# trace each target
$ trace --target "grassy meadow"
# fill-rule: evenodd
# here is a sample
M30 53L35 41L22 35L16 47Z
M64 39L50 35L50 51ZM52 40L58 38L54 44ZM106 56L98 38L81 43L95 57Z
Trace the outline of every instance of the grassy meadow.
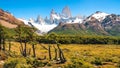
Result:
M55 54L54 52L55 52L53 47L51 46L56 45L57 44L37 44L35 47L36 51L37 59L41 58L45 58L46 56L46 60L39 60L44 63L44 62L48 62L47 63L44 67L44 65L40 65L40 68L120 68L120 46L118 45L104 45L90 44L86 45L78 44L61 44L60 47L62 50L67 61L63 64L55 64L54 61L48 61L48 51L44 48L48 48L48 45L50 45L51 47L52 58L54 58ZM25 58L21 56L19 46L20 48L20 44L16 42L12 42L11 51L8 53L12 56L6 56L6 54L2 53L2 51L0 52L1 54L1 56L3 60L0 61L0 66L1 66L0 68L2 68L5 63L9 63L9 62L11 63L12 58L13 60L17 59L21 64L18 65L18 68L19 68L22 63L23 66L24 62L26 62ZM32 46L28 44L27 45L27 51L31 54L27 57L31 57L33 55L32 52ZM8 50L8 46L6 46L6 50ZM29 64L28 67L22 67L25 68L29 68Z

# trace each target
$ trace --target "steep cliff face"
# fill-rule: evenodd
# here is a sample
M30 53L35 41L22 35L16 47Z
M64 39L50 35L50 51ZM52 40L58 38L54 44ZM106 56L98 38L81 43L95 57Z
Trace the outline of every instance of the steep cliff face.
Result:
M19 25L24 25L24 23L16 18L11 14L10 13L5 11L1 9L0 10L0 24L8 28L15 28Z
M70 18L68 17L72 17L70 9L68 6L65 6L62 11L62 15L65 15L63 16Z

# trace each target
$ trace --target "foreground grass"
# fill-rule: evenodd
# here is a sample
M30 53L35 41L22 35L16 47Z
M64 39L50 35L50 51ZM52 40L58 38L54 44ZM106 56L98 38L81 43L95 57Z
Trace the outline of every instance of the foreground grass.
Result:
M90 45L73 44L63 44L60 46L63 51L65 56L67 60L68 61L64 64L52 64L51 61L50 64L46 67L55 68L59 67L66 68L79 68L77 67L84 68L119 68L120 64L120 45L92 45L88 44ZM39 44L35 46L36 50L37 59L38 58L44 58L46 56L47 59L48 59L48 51L46 50L42 47L40 46L42 45L46 47L47 49L48 47L48 45L52 45L50 46L57 45L55 44ZM24 59L24 57L21 57L19 47L20 47L19 43L13 42L12 43L11 52L15 55L12 58ZM31 45L28 44L27 47L28 50L31 50L31 54L30 56L34 55L32 53L32 49ZM52 58L54 58L54 48L52 48ZM7 61L11 59L9 56L8 60L6 59L3 61L7 62L9 62ZM44 60L42 61L46 61L49 62L48 60ZM7 47L8 49L8 46Z

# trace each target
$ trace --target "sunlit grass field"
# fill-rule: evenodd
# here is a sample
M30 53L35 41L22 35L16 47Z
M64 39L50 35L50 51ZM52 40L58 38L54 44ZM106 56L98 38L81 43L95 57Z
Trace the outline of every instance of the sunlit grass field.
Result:
M50 65L50 68L64 67L68 68L72 68L68 66L72 65L79 66L79 63L82 63L83 65L83 67L81 68L120 68L117 66L120 66L120 45L106 45L90 44L86 45L78 44L61 44L60 47L62 50L64 54L67 61L65 64L53 64L52 67ZM47 49L48 47L48 45L52 45L51 46L52 57L53 59L55 54L54 52L54 48L52 46L55 45L57 44L55 44L39 44L35 46L37 58L44 58L46 56L48 60L48 51L46 50L42 47L41 46L41 45L46 47ZM12 52L16 55L20 56L20 48L19 50L20 45L19 43L13 42L12 41L11 52ZM30 51L31 55L29 56L32 56L32 47L31 45L27 44L27 50L30 50L31 52ZM8 51L8 46L6 47L7 49Z

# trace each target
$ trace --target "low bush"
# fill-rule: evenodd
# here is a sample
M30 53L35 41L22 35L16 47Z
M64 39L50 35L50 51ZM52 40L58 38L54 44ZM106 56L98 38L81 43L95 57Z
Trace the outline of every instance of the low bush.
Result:
M5 63L3 67L4 68L32 68L32 66L26 63L26 59L22 58L8 58Z
M95 57L95 60L90 63L97 65L102 65L102 61L101 58L97 57Z
M79 59L72 59L70 64L69 62L68 64L63 67L65 68L93 68L93 65L89 63L84 61L85 60Z
M33 58L27 58L29 57L25 58L24 57L22 58L8 58L5 63L3 67L4 68L32 68L43 67L48 63L44 62L43 62Z
M117 64L117 67L120 68L120 60Z

